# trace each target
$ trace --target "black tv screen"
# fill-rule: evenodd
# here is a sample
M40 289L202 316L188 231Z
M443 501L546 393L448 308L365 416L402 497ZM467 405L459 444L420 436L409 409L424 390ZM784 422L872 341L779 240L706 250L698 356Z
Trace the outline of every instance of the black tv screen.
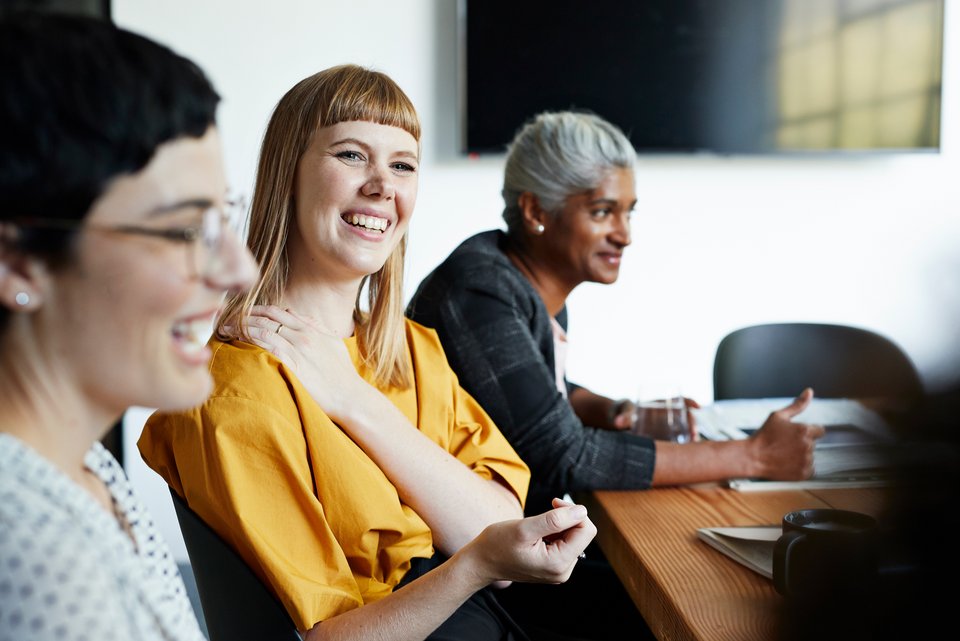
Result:
M944 0L460 0L462 71L462 151L469 153L502 153L520 125L540 111L573 109L593 112L622 127L639 153L798 153L848 151L935 151L939 149Z

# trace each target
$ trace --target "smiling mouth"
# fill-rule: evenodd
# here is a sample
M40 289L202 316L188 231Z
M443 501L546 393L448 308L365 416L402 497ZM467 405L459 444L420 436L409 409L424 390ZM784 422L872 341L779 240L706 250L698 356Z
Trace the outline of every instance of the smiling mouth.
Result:
M192 354L196 354L200 352L204 349L212 328L212 321L209 317L189 321L185 320L176 322L173 327L172 332L173 336L176 341L186 353Z
M353 213L342 214L341 218L350 225L370 231L384 233L388 226L388 220L384 218Z

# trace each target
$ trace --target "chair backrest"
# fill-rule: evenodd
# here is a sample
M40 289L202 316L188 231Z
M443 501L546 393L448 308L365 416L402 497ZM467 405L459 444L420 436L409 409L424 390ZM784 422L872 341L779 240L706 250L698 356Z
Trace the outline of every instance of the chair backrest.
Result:
M807 387L813 387L816 396L824 398L885 398L912 404L923 395L922 383L912 362L900 347L887 338L869 330L850 326L810 323L772 323L741 328L727 335L719 344L715 358L713 375L715 400L753 398L792 397Z
M188 506L184 500L171 489L174 505L195 578L210 641L234 641L238 639L255 639L259 641L302 641L295 625L283 606L263 584L238 554Z

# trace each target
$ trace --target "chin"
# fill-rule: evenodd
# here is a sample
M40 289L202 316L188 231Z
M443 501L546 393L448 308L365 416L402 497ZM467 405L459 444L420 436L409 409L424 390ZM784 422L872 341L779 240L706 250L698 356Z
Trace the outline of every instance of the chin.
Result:
M158 389L165 389L165 393L160 396L152 406L163 411L178 411L191 409L200 405L207 399L212 391L213 384L212 379L208 371L205 369L197 375L182 377L175 384L167 386L158 385Z
M389 258L389 255L381 259L376 259L364 262L367 264L358 265L357 272L363 274L364 277L370 277L381 271Z
M619 272L611 274L603 274L595 275L595 277L590 279L590 282L592 282L605 285L609 285L614 283L618 280Z

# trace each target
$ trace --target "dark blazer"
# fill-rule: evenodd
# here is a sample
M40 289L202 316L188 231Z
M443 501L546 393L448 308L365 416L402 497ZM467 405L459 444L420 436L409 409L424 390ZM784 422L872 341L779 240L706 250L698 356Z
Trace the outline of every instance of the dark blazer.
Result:
M538 293L502 251L508 237L496 229L469 237L420 284L407 309L408 317L437 331L448 359L463 388L481 404L532 471L531 487L526 506L528 515L548 509L550 498L569 492L598 489L634 489L650 487L655 461L655 450L652 440L625 432L584 427L556 386L553 335L548 313ZM556 318L566 328L566 307Z

